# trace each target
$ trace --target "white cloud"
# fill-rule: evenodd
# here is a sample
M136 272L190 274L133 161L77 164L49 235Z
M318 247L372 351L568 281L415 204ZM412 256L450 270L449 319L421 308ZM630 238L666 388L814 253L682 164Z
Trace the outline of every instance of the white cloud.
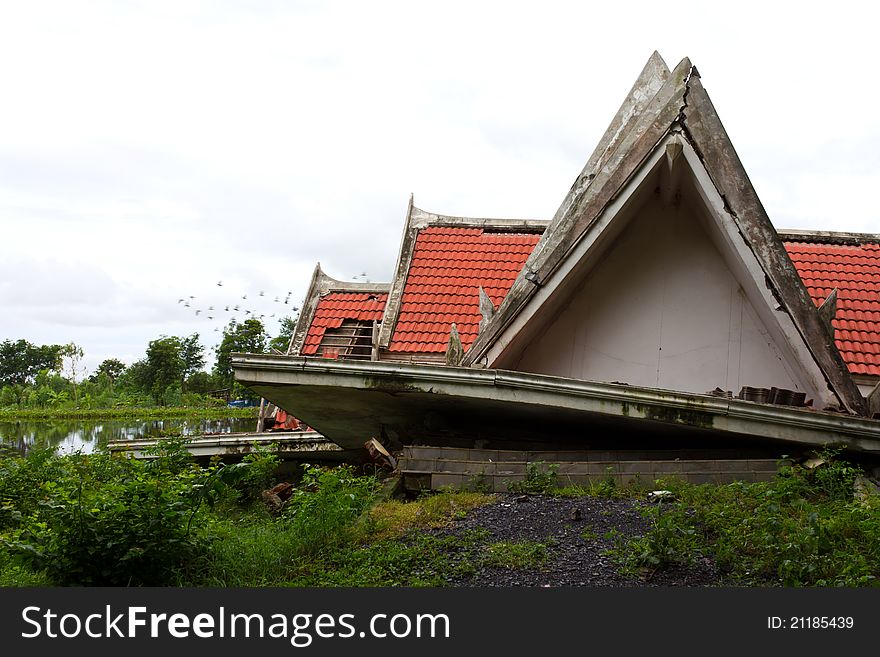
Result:
M710 3L447 2L428 6L409 2L302 2L172 1L71 3L36 1L0 7L0 52L4 101L0 107L0 339L24 337L39 342L80 341L95 362L109 355L139 357L150 338L199 332L209 341L228 314L205 320L208 306L223 307L244 295L288 293L299 303L316 261L340 279L364 272L374 281L391 277L409 193L422 208L446 214L551 218L647 57L657 48L671 67L685 54L693 60L772 219L777 226L880 232L880 216L871 197L880 175L873 61L875 10L860 3L742 3L717 9ZM198 299L186 309L177 299L191 294ZM252 311L271 315L273 301Z

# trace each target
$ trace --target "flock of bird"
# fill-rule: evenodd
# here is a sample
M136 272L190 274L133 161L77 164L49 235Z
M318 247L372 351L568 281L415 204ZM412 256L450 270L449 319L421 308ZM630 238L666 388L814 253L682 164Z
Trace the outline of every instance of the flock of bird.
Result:
M234 300L215 301L222 296L217 294L199 296L193 295L182 296L177 299L177 305L201 320L214 322L212 329L214 333L220 333L227 326L248 319L257 319L261 321L269 335L276 335L278 326L267 326L272 320L280 321L286 317L294 316L300 308L291 303L292 290L282 294L269 294L263 289L254 294L236 294ZM353 276L354 280L370 281L364 272ZM221 280L216 282L216 287L223 288L225 283ZM216 352L217 344L209 349ZM210 303L209 299L215 299L214 303ZM220 340L219 334L216 339Z
M267 324L267 320L277 319L279 321L285 317L293 315L298 311L298 306L291 304L292 290L283 295L269 295L262 290L255 294L236 295L235 300L210 303L195 295L181 296L177 301L177 305L191 313L197 318L216 322L212 331L219 334L228 324L253 318ZM216 283L216 287L225 287L222 280ZM266 326L267 331L271 335L274 327ZM219 295L204 295L216 299ZM217 347L211 347L212 352Z

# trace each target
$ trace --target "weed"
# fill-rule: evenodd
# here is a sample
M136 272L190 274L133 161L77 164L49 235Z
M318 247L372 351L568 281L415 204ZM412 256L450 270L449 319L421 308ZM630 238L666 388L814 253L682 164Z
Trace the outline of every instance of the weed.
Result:
M583 528L580 534L581 538L587 541L594 541L599 538L599 534L592 525L588 525Z
M624 545L619 542L615 554L620 564L631 569L667 567L676 563L687 563L697 555L711 555L731 580L750 585L819 586L857 586L878 585L877 574L880 569L880 506L877 496L871 496L863 503L853 499L853 483L859 474L858 468L838 458L836 452L822 454L824 464L814 468L784 464L773 481L756 483L735 482L727 485L692 485L680 482L667 484L680 501L670 508L655 508L655 523L647 534Z
M467 492L490 493L492 492L492 486L490 481L484 471L482 470L468 479L467 483L462 488L462 490Z
M451 520L463 518L473 508L487 504L496 499L494 495L480 493L454 492L450 491L424 495L412 502L405 502L391 500L375 505L367 515L369 520L364 523L363 540L380 540L402 536L412 530L437 528L448 524Z
M543 462L528 462L525 478L521 481L512 481L507 483L508 492L532 494L545 494L550 492L556 485L558 474L558 464L553 464L547 465Z
M490 544L485 547L484 555L482 560L485 565L501 568L512 569L520 569L536 567L546 562L548 555L548 544L539 542L523 541L521 542L499 542Z

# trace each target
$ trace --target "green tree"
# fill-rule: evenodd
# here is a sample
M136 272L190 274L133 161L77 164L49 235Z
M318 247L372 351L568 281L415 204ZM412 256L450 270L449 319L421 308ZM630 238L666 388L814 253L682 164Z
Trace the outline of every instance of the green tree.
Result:
M62 367L72 385L75 406L79 407L79 401L77 385L79 379L83 373L82 361L85 353L81 347L72 342L61 347L59 353L62 360Z
M182 356L182 342L180 338L173 336L162 336L158 339L154 340L149 343L146 354L146 362L143 374L144 379L142 383L153 397L156 404L163 404L169 388L179 387L185 370L186 365Z
M122 376L126 369L126 365L121 361L115 358L108 358L101 362L92 376L90 380L97 382L103 377L109 382L112 388L113 384Z
M224 329L223 338L217 352L217 357L214 369L215 376L225 387L232 388L236 396L245 389L234 381L234 375L231 365L231 354L235 352L254 353L265 353L267 338L262 322L256 319L248 319L241 323L233 321Z
M18 341L6 340L0 343L0 387L7 385L24 385L33 383L37 374L42 370L56 370L60 368L62 347L58 345L35 345L23 339L16 340Z
M180 341L180 355L183 362L183 376L184 380L188 380L195 374L201 371L205 364L204 347L199 341L199 334L195 333Z
M151 384L149 368L146 359L141 359L136 361L123 371L118 380L120 389L151 395Z
M287 353L290 341L295 329L298 316L294 315L282 318L280 322L280 333L269 341L269 349L285 354Z

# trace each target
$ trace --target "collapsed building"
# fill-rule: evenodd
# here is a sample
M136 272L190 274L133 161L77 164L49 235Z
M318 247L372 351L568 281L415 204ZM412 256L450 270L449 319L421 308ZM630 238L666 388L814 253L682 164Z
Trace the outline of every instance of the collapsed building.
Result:
M387 284L338 281L316 267L287 355L235 354L232 363L238 380L348 451L374 439L395 455L410 488L464 485L478 476L496 489L525 476L529 462L556 463L559 475L574 483L609 476L620 482L676 475L696 481L760 480L772 476L781 457L798 458L830 444L872 464L880 446L880 235L774 229L691 62L685 58L671 72L657 53L653 54L552 220L461 218L426 212L409 203L394 278Z

